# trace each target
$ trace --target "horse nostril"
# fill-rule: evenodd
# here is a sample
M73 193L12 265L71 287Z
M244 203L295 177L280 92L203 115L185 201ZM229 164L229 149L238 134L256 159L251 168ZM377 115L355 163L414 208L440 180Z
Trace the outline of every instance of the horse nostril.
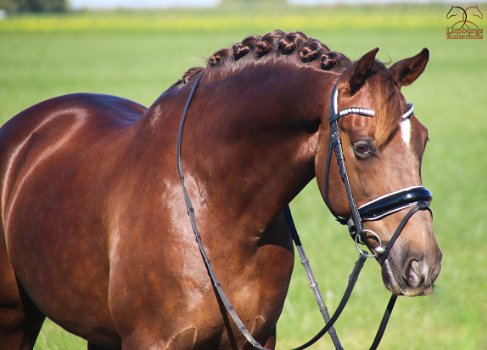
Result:
M425 275L423 272L423 265L424 263L414 259L409 263L409 265L406 269L404 277L405 277L405 281L408 286L412 288L416 288L420 286L424 281L425 277Z

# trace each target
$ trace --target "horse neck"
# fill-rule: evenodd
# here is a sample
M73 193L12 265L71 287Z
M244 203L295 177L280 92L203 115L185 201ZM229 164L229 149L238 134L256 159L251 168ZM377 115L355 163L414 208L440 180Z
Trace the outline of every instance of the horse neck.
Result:
M186 181L196 208L200 214L210 217L224 213L219 219L219 225L225 225L224 221L233 226L241 222L250 230L249 223L257 230L262 230L315 175L314 164L319 126L327 104L324 84L329 75L310 68L281 66L270 68L263 66L255 66L250 70L232 74L222 78L206 71L189 109L183 136L183 163Z

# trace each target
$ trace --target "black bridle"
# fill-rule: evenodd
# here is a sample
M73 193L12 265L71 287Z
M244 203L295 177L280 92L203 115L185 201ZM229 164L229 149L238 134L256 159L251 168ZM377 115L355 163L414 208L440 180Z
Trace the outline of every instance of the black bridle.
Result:
M349 218L342 218L333 213L341 224L348 224L350 232L356 243L361 242L364 232L372 232L363 228L363 221L376 220L407 207L413 206L402 220L392 237L384 250L378 234L374 234L380 242L379 246L374 248L377 255L368 254L359 248L360 254L350 277L348 285L344 295L334 314L330 317L327 310L296 230L289 207L284 208L284 214L294 241L296 245L313 292L325 322L325 327L314 337L309 341L296 349L305 349L329 332L336 349L343 349L333 327L334 322L338 319L348 300L361 270L367 258L381 254L378 261L383 265L392 246L409 219L418 210L430 210L431 193L422 186L407 188L376 199L363 206L358 208L354 201L345 164L337 122L339 118L352 114L357 114L370 117L375 114L372 110L360 108L349 108L339 111L337 107L338 93L336 83L331 96L330 111L330 139L325 174L325 201L331 210L328 194L328 179L330 167L332 148L335 153L341 177L344 182L351 213ZM177 167L186 207L196 241L213 285L222 303L240 332L255 349L269 350L256 341L243 323L223 290L204 247L197 225L193 206L185 185L183 169L181 159L181 150L183 131L189 107L203 74L203 71L197 77L188 96L182 115L177 137ZM397 296L392 295L371 349L375 349L379 344L396 300ZM412 105L402 117L409 118L412 114Z
M432 211L429 206L432 198L431 192L422 186L415 186L402 189L380 197L358 208L354 199L346 167L338 124L340 118L353 114L372 118L375 114L374 110L357 107L352 107L338 110L338 91L336 82L333 87L330 99L330 106L329 121L330 133L328 150L324 176L324 197L327 205L332 213L340 223L348 225L349 231L356 244L360 254L350 277L348 285L343 297L330 321L309 341L293 350L304 349L312 345L324 335L338 318L349 298L362 268L368 257L377 257L380 264L384 264L390 251L406 224L413 214L420 210ZM350 209L350 214L348 218L340 216L333 212L328 193L328 183L331 161L333 151L335 155L340 175L343 182ZM373 231L364 229L363 222L377 220L411 206L384 249L380 236ZM392 294L378 330L370 349L376 349L379 344L386 327L396 301L397 296ZM369 254L358 248L358 243L363 243L363 237L365 233L372 233L380 243L374 249L376 254ZM408 109L401 117L401 122L411 117L413 113L413 105L409 104Z
M431 192L422 186L414 186L402 189L377 198L359 207L358 208L353 197L345 162L338 124L338 120L343 117L353 114L372 118L375 114L374 110L356 107L352 107L340 110L338 108L338 94L337 83L334 84L330 99L330 108L329 119L330 133L324 180L324 198L325 202L332 213L341 224L347 224L353 239L358 235L358 239L361 243L361 237L364 231L362 222L377 220L396 212L419 203L430 203L432 197ZM334 212L329 198L328 182L330 171L331 157L333 151L337 161L340 176L344 184L351 215L347 218L338 215ZM410 118L413 114L413 105L408 103L408 109L401 117L401 122Z

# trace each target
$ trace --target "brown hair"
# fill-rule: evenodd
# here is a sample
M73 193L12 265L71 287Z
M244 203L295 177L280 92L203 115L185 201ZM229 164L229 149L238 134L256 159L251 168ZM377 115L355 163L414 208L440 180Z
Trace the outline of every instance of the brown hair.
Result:
M280 30L276 30L261 36L249 36L245 38L240 42L235 44L230 48L224 48L217 51L207 59L207 64L206 69L215 69L228 66L233 65L244 57L248 58L245 62L250 62L255 61L267 56L287 56L294 59L294 62L299 65L303 64L312 65L318 69L325 70L341 71L351 63L349 59L341 53L332 51L325 45L316 39L310 38L301 32L294 32L286 33ZM205 68L190 68L176 84L186 83L199 72Z
M242 67L252 62L268 57L278 58L283 56L289 58L297 65L305 65L312 66L319 70L341 72L351 65L351 61L341 53L332 51L324 44L316 39L310 38L302 32L295 32L285 33L279 29L261 36L252 35L235 44L230 48L223 48L217 51L207 59L206 68L194 67L185 72L182 78L173 85L185 84L201 71L207 69L215 69L234 68L237 63ZM375 136L378 148L386 143L397 127L401 113L400 102L397 96L398 90L395 86L389 70L381 63L376 61L367 80L377 95L374 101L383 101L373 106L377 117L377 123Z
M375 141L378 148L382 148L389 140L398 126L398 122L405 111L401 109L400 94L399 89L396 85L389 70L380 62L376 61L370 73L371 77L367 81L371 90L374 91L374 97L372 100L373 108L376 113Z

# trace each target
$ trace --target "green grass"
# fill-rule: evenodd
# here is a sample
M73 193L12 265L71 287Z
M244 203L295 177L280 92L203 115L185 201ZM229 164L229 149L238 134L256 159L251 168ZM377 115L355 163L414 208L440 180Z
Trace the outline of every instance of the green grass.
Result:
M484 236L487 228L486 209L487 133L485 84L487 80L487 39L477 41L445 40L445 28L448 24L445 15L450 6L440 6L335 7L305 9L262 6L198 11L136 12L70 14L65 16L15 17L0 22L0 120L4 121L31 104L56 95L79 91L88 91L121 95L148 105L190 66L201 65L204 59L219 48L228 46L249 34L262 34L274 29L301 30L354 59L374 47L380 47L379 58L384 61L394 61L414 54L424 47L431 49L431 60L424 75L412 86L404 89L405 96L415 104L416 114L429 129L431 141L427 148L423 168L424 184L434 192L433 208L437 238L444 254L443 267L434 295L422 298L400 298L383 341L381 349L487 349L487 337L484 328L487 323L487 257ZM313 181L292 204L296 223L331 311L337 306L357 254L344 228L334 222L324 205ZM370 344L388 298L376 263L368 262L347 308L336 326L346 349L362 349ZM278 349L285 349L299 344L313 335L322 325L301 266L297 263L283 313L278 326ZM83 349L84 342L46 322L35 349ZM331 348L327 338L314 348ZM485 20L478 23L485 28Z

